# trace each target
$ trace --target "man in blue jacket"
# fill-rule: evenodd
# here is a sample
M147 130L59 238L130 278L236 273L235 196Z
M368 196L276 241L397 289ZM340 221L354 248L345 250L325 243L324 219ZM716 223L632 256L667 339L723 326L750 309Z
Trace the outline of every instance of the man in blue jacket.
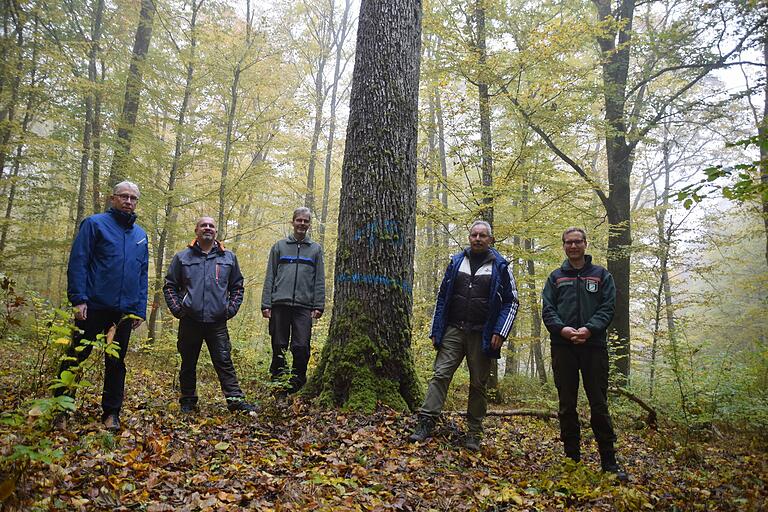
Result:
M148 243L145 231L135 223L137 217L135 211L139 197L138 185L125 181L116 185L110 198L111 206L107 212L88 217L81 224L72 246L68 266L68 297L75 310L75 322L77 329L67 350L67 357L62 363L59 372L71 371L88 357L93 345L80 343L86 340L96 341L97 335L114 330L113 342L119 346L118 358L105 354L105 368L102 401L102 420L108 430L117 431L120 427L119 415L123 402L126 372L125 359L131 330L138 327L146 316L148 276ZM56 395L73 392L64 388L57 388ZM59 417L59 426L63 428L65 417Z
M561 434L565 455L576 462L580 461L580 425L577 408L580 373L590 406L592 429L597 442L603 471L615 474L623 481L627 475L617 464L614 445L616 438L608 408L607 398L609 369L607 345L607 330L614 313L616 293L612 275L603 267L592 263L592 257L586 254L587 238L585 229L570 226L562 235L563 247L567 258L560 267L551 273L545 284L542 295L543 300L542 315L544 323L550 333L553 375L559 398L559 416Z
M434 365L434 375L430 382L424 402L419 412L418 426L409 439L418 443L430 437L436 420L439 416L445 401L448 387L457 368L466 356L470 376L470 383L467 413L468 433L465 440L465 447L473 451L479 450L482 433L482 425L487 409L487 396L486 391L492 360L500 358L500 349L512 327L519 305L515 281L508 263L498 252L490 247L493 242L491 226L487 222L478 220L471 225L469 235L470 247L452 257L439 290L430 335L434 348L438 351Z
M256 408L244 401L244 394L239 385L231 357L231 346L226 322L236 315L243 301L244 281L236 256L224 247L216 238L217 231L214 219L210 217L200 217L195 226L195 239L186 248L175 255L170 265L163 290L166 302L172 314L180 319L177 346L182 360L179 378L181 395L180 399L181 411L185 413L194 412L197 408L198 397L196 393L196 367L203 341L207 344L208 350L229 410L233 412L252 412Z

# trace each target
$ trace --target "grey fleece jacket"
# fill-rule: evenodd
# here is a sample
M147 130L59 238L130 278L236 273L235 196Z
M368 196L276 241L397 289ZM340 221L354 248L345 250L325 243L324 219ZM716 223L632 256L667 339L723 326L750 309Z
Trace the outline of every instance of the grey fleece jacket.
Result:
M262 296L261 310L270 309L275 305L285 305L301 307L323 311L325 300L325 282L323 256L321 245L307 237L299 242L291 235L286 238L276 242L271 249L268 261Z

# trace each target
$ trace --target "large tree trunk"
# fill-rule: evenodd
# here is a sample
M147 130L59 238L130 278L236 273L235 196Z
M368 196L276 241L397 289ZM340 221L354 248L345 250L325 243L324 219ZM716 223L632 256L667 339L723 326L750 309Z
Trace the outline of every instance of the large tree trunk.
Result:
M371 410L380 402L400 410L417 408L421 395L410 349L416 193L418 91L421 24L421 0L363 1L361 7L342 178L333 314L328 338L318 367L307 387L307 394L319 395L323 403L358 410Z
M335 63L330 103L329 133L326 148L324 172L324 182L322 206L318 230L320 245L324 246L326 227L328 216L330 189L333 148L335 139L337 99L339 82L341 75L344 44L351 28L349 21L349 12L351 8L351 0L345 0L344 12L338 29L333 31L335 50Z
M165 255L166 249L169 245L169 235L175 224L175 191L184 145L184 132L187 112L191 98L196 54L196 21L199 10L204 0L192 1L192 15L190 21L190 47L186 70L185 86L176 126L174 155L168 181L163 224L155 254L155 274L154 293L151 311L148 324L148 338L152 340L158 339L157 320L162 300L162 287L165 270ZM184 55L179 50L179 56Z
M138 112L141 93L143 86L142 80L143 70L151 39L155 9L153 0L141 0L141 7L128 76L126 82L124 102L118 127L116 143L108 180L109 191L118 183L125 179L131 150L132 139Z
M611 330L613 334L611 344L614 350L616 366L620 385L628 382L630 371L630 329L629 306L631 247L632 242L630 216L630 177L633 165L633 148L627 143L627 126L625 120L626 91L630 54L630 44L635 0L621 0L617 19L611 9L612 3L608 0L594 0L601 23L608 23L615 19L623 23L617 34L609 32L598 36L597 40L603 53L602 75L604 95L606 130L605 134L609 189L608 197L604 201L609 223L608 256L608 269L613 276L616 288L616 306Z

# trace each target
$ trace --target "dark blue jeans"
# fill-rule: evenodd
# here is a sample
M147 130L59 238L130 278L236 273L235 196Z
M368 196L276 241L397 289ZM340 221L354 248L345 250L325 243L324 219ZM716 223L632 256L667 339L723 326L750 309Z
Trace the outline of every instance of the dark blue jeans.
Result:
M226 321L214 322L199 322L193 319L181 318L179 326L177 347L182 360L179 378L181 395L179 403L196 405L198 398L196 391L196 367L204 340L206 344L223 393L226 398L243 398L244 394L239 385L231 357L231 346Z
M87 320L75 321L75 325L81 332L76 331L66 353L70 357L76 360L63 360L59 369L58 375L86 360L91 354L93 347L89 345L82 345L80 341L87 340L94 341L98 334L106 333L113 325L118 325L112 342L119 344L119 357L115 358L105 353L105 364L104 381L102 397L102 420L111 414L119 415L123 403L126 372L126 367L124 361L132 328L132 320L128 319L122 320L124 313L107 310L97 310L89 308L87 312ZM67 390L60 388L55 391L56 396L67 394L74 397L74 390ZM85 347L81 350L76 349L81 346Z

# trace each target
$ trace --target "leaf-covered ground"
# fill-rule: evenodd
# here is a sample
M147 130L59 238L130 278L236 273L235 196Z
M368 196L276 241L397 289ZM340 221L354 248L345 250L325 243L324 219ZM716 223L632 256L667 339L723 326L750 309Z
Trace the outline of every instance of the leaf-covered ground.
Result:
M51 433L54 446L65 452L55 464L33 463L18 482L14 493L5 503L6 510L212 510L576 510L768 510L768 458L763 444L723 436L681 447L670 432L620 430L620 456L632 479L624 486L598 472L599 465L591 435L585 430L585 461L579 465L565 464L561 455L556 422L524 417L489 417L486 438L480 454L462 449L462 417L450 415L427 444L410 444L404 440L415 424L413 417L386 410L365 416L317 409L298 399L279 400L265 393L260 402L262 410L257 416L228 414L211 381L207 383L201 412L191 417L180 414L172 389L172 370L136 370L130 379L122 433L112 436L100 427L97 393L85 393L82 406L64 432ZM0 448L5 454L20 438L4 426L0 432ZM15 391L5 380L1 392L7 401Z

